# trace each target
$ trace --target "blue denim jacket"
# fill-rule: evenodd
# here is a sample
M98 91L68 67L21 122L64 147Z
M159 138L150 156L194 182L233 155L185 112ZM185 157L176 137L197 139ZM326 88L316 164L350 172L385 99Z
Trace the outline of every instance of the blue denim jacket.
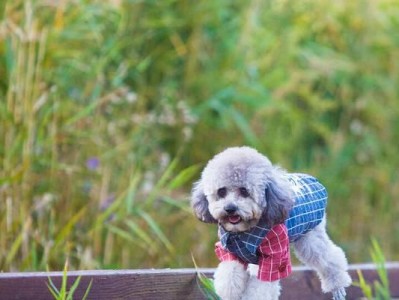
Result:
M321 223L324 216L328 197L325 187L315 178L306 174L293 173L291 174L286 174L288 181L291 182L293 190L295 194L295 203L289 214L288 220L284 221L288 231L290 242L296 241L309 231ZM250 230L245 232L235 233L225 231L223 227L219 225L219 230L220 240L224 248L233 253L245 262L257 264L258 260L257 249L270 230L267 225L267 220L261 219L255 227Z

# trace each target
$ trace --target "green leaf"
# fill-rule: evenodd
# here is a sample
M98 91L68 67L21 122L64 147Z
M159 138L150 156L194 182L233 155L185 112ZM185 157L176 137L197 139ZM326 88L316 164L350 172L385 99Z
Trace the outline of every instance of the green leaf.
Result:
M59 299L59 294L60 294L57 288L52 281L50 277L48 277L48 281L50 282L46 283L46 284L49 290L54 298L55 299Z
M372 288L365 280L361 271L357 269L357 273L359 278L359 282L355 282L353 285L360 287L364 295L367 299L372 300Z
M246 139L250 144L255 146L259 144L259 141L257 137L254 133L247 119L237 110L233 108L231 110L230 108L230 113L237 126L243 134L244 135Z
M144 219L151 229L162 243L163 243L169 252L172 253L174 252L174 247L160 228L159 226L151 216L147 213L141 210L138 211L138 212L140 216Z
M63 298L61 299L65 299L67 295L67 275L68 263L68 259L67 259L64 266L63 274L62 279L62 283L60 291L60 296Z
M67 299L69 300L73 300L73 296L80 283L81 279L81 276L78 276L69 290L69 292L67 294Z
M91 279L87 288L86 289L85 293L82 299L83 300L87 299L88 296L92 286L93 279Z
M146 200L146 205L151 205L154 201L159 191L162 187L165 187L166 183L170 178L175 170L178 164L178 159L176 158L172 160L172 161L165 170L155 186L150 193Z
M117 227L112 225L108 225L107 227L110 231L126 240L131 242L135 242L135 241L131 235L131 234L126 231L121 229Z
M196 164L198 165L193 165L183 170L168 184L168 188L173 190L178 188L182 186L191 180L199 171L202 166L203 165Z
M162 201L168 204L178 208L186 212L191 215L192 213L192 211L188 202L189 201L176 200L170 197L166 196L162 198Z
M155 250L154 245L149 234L148 234L142 229L136 223L131 220L127 220L126 222L125 220L126 225L130 228L133 233L134 234L140 238L145 244L145 247L149 247L154 250Z
M85 214L87 209L87 207L83 207L82 209L75 214L69 219L67 223L60 231L57 235L55 239L54 247L56 247L67 240L68 240L68 237L76 224Z
M389 281L385 266L385 258L381 248L379 244L375 238L372 239L372 243L371 256L373 261L376 265L378 274L384 288L389 290Z
M198 267L196 263L193 255L190 256L192 256L192 260L197 273L197 283L201 291L207 300L220 300L220 298L216 293L213 280L209 278L200 272L198 271Z

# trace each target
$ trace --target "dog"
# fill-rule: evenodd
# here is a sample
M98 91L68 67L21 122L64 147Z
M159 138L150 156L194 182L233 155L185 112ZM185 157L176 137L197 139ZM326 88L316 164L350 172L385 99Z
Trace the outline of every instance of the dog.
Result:
M215 292L224 300L252 299L275 300L280 297L280 285L279 280L291 274L290 245L291 243L299 260L316 271L320 279L323 293L331 292L333 300L344 300L346 295L345 288L351 284L351 278L347 272L348 264L343 250L334 244L326 233L326 221L325 210L327 199L327 192L324 186L315 178L307 174L289 173L279 167L272 164L268 158L252 148L244 146L228 148L211 159L202 172L200 180L194 184L191 197L191 206L197 218L203 222L218 224L218 235L220 240L215 244L215 252L220 261L214 275Z

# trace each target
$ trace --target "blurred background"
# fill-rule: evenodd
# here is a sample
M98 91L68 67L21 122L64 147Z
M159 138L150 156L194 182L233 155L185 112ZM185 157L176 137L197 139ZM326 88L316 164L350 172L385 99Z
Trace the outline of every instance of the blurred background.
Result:
M254 147L289 171L307 172L319 178L329 189L328 230L333 240L343 247L352 263L369 261L370 238L377 238L388 260L399 260L399 1L391 0L316 1L272 0L233 1L147 0L0 0L0 271L61 269L68 257L71 269L193 267L193 257L199 267L212 267L218 264L212 248L217 238L215 226L200 223L190 212L189 191L209 158L228 146L247 145Z

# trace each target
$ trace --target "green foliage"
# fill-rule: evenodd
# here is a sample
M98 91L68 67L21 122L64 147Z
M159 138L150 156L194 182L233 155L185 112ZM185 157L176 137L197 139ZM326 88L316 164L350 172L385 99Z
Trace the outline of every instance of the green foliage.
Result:
M68 275L67 273L68 269L68 261L67 261L64 266L62 281L60 289L57 288L50 277L48 277L49 283L48 281L47 286L50 292L55 300L73 300L74 298L74 294L80 283L81 277L81 276L77 277L77 278L72 285L68 291L67 283ZM92 280L91 280L82 298L82 300L86 299L90 291L92 284Z
M399 132L398 37L399 4L393 0L306 1L182 1L78 0L74 1L6 0L1 2L0 29L0 226L0 270L38 270L62 268L65 257L70 257L71 268L129 268L189 266L191 262L187 253L193 252L200 265L214 265L213 244L216 238L215 228L198 222L191 214L187 199L191 184L199 175L199 171L210 157L227 146L243 144L254 146L289 170L313 173L329 188L329 230L334 239L344 247L351 260L367 259L364 245L370 235L383 236L382 247L389 259L398 259L399 236L398 197Z
M376 239L372 239L372 247L370 251L372 260L376 266L379 277L379 281L375 281L372 285L365 281L362 271L358 270L359 282L355 282L354 285L360 287L365 297L369 300L374 300L372 299L381 300L387 300L391 299L390 294L389 281L387 271L385 267L385 258L380 246Z
M211 300L220 300L220 298L217 294L215 290L214 283L213 279L209 278L198 270L198 266L197 266L194 258L192 255L192 259L196 270L197 276L197 282L200 289L206 299Z
M206 299L211 300L218 300L220 299L216 293L215 291L214 284L213 280L207 277L203 274L202 273L198 273L197 276L198 282L199 280L199 285L200 289L203 293Z

